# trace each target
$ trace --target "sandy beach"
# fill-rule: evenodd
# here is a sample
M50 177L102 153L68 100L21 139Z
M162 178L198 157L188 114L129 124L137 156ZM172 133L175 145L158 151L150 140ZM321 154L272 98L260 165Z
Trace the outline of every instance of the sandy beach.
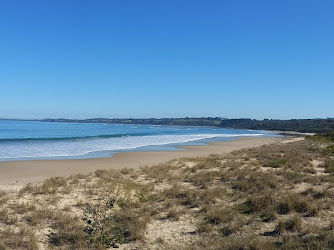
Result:
M177 151L164 151L142 152L126 152L118 153L111 157L105 158L84 159L70 160L38 160L16 161L0 162L0 189L16 189L28 183L41 181L47 178L55 176L68 176L80 173L84 174L92 172L98 169L138 168L142 166L162 163L175 158L186 157L207 156L211 154L217 154L226 153L243 148L254 147L282 140L276 137L261 137L257 138L251 137L244 137L232 141L212 143L201 146L194 146L180 147L187 150Z

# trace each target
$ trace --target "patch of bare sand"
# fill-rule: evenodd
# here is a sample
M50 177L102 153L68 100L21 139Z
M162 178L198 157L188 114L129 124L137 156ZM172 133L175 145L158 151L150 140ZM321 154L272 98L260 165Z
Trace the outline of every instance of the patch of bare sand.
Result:
M157 245L158 242L166 247L169 245L175 247L180 246L184 246L196 240L197 235L194 233L196 229L196 219L188 215L185 215L180 217L179 221L161 220L154 220L148 225L147 230L145 235L147 247L151 249L159 249L159 244Z
M324 162L317 160L312 160L311 163L316 172L316 175L328 175L328 173L325 173L325 170L323 166Z
M285 138L280 142L283 143L287 143L301 141L305 139L304 137L295 137L291 138Z

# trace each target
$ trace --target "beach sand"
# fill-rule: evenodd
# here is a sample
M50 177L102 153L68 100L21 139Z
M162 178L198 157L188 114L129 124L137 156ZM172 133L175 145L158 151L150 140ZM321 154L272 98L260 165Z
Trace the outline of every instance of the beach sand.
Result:
M0 162L0 189L17 189L29 183L42 181L47 178L57 176L68 176L79 173L84 174L96 171L98 169L105 169L138 168L147 165L153 165L166 162L175 158L186 157L207 156L211 154L219 154L226 153L243 148L254 147L283 140L282 138L272 137L244 137L231 141L211 143L207 145L199 146L193 146L179 147L186 150L179 151L163 151L141 152L126 152L118 153L111 157L105 158L86 159L64 160L38 160L16 161Z

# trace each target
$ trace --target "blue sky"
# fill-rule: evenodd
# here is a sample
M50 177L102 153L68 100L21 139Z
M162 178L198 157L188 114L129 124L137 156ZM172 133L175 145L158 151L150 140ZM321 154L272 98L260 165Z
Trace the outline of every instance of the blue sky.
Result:
M115 118L186 117L218 116L232 118L246 117L259 119L268 118L277 118L281 119L300 118L334 117L334 14L334 1L282 0L278 1L238 0L203 1L191 0L120 0L116 1L58 0L42 1L0 0L0 117L11 118L80 118L103 117Z

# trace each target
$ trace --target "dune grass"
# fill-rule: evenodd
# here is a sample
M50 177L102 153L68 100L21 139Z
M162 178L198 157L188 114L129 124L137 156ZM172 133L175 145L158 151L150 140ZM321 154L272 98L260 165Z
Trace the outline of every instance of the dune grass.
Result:
M150 249L334 249L334 200L333 155L327 149L333 146L330 140L317 140L313 138L291 143L277 143L256 148L235 151L229 154L177 159L157 166L143 167L138 170L127 169L115 170L100 170L88 175L75 175L67 178L61 177L50 178L42 183L25 185L19 192L6 193L0 190L0 249L36 249L40 248L61 249L106 249L112 247Z

